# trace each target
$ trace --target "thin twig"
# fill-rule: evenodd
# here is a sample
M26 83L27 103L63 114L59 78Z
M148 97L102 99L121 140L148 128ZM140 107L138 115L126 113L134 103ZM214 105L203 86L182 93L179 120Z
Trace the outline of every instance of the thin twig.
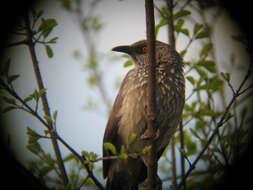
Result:
M21 103L24 107L19 107L17 108L22 109L28 113L32 115L37 119L49 130L50 130L49 124L31 107L19 96L15 90L11 88L1 80L0 81L0 86L2 86L4 90L5 90L13 97ZM104 190L103 186L98 180L92 173L92 172L88 166L88 165L83 162L87 160L83 157L70 146L64 139L60 137L58 133L57 132L55 136L48 137L48 138L56 140L57 139L74 155L76 156L85 167L89 175L92 180L97 186L100 190ZM44 136L43 137L44 139Z
M36 56L35 45L34 41L33 40L33 32L30 27L31 27L30 23L30 19L28 13L25 16L25 20L27 39L27 44L29 49L35 75L35 76L39 90L44 89L44 85L42 80L42 76L41 75L38 61ZM54 138L51 139L51 140L54 152L55 152L55 154L58 166L61 173L61 175L64 185L67 186L68 182L68 178L65 167L57 140ZM44 113L48 116L51 117L50 110L47 98L46 93L45 93L41 95L42 104ZM56 135L56 133L50 129L53 129L52 123L51 121L48 125L51 132L50 133L51 137L55 137Z
M171 139L171 156L172 168L171 166L172 170L172 182L173 186L175 186L176 188L177 182L177 177L176 179L177 174L176 169L176 163L175 148L175 139L174 135Z
M148 154L147 177L146 181L148 186L148 189L161 189L161 184L157 184L157 164L156 143L154 137L157 133L156 132L156 127L155 122L156 114L155 116L156 110L156 98L155 88L156 84L155 59L156 52L155 51L155 28L154 11L154 7L153 0L145 0L146 20L146 30L148 53L148 70L147 93L147 98L148 102L147 109L147 113L148 125L147 129L144 133L143 137L146 138L151 138L152 144L151 150L150 150Z
M227 118L227 117L229 113L230 109L236 100L241 94L241 90L242 88L245 84L249 77L251 73L250 67L249 65L248 71L245 76L243 80L235 92L235 93L227 106L222 116L216 125L215 128L212 133L205 145L200 152L194 161L191 166L186 173L180 184L178 185L178 189L180 189L181 188L192 171L196 166L198 162L204 153L208 148L216 134L217 134L219 129L229 118ZM246 92L245 90L244 92Z
M181 172L182 180L185 174L185 164L184 149L184 138L183 125L182 120L179 125L180 135L180 151L181 149L180 154L181 168ZM184 189L186 189L186 183L183 184Z
M94 175L92 170L89 168L88 164L84 163L86 160L86 158L82 156L73 149L65 140L58 135L57 134L57 139L72 153L79 159L84 166L88 174L92 180L100 190L104 190L104 187L103 186Z

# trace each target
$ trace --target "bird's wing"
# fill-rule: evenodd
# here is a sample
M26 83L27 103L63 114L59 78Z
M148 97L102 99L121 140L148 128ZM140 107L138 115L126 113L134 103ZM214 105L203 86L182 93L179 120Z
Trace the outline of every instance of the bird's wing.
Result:
M103 157L107 156L111 156L110 155L104 148L104 143L109 142L113 144L115 143L115 137L117 137L117 133L119 126L119 122L121 117L118 113L121 107L123 100L124 96L122 96L122 92L127 82L127 76L126 76L123 81L121 85L120 89L113 106L105 131L103 141ZM110 165L111 160L103 160L103 175L105 179L107 176ZM129 71L127 75L129 75L132 71L133 70Z

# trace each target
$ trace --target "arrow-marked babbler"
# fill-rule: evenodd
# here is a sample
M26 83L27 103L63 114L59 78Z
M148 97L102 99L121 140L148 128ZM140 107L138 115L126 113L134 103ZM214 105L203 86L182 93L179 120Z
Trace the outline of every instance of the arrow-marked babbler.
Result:
M140 152L147 146L149 142L141 137L147 128L148 123L147 116L147 92L148 70L148 61L147 40L141 40L129 46L117 46L111 50L128 54L133 60L134 64L134 68L129 71L123 81L113 106L106 128L104 136L103 143L110 142L115 146L119 153L123 144L127 148L129 137L133 134L137 134L136 138L129 148L127 153L136 153ZM180 55L169 45L159 41L155 41L156 55L156 83L155 87L156 95L156 116L155 121L159 134L156 141L157 156L158 160L169 143L171 137L175 132L180 122L185 100L185 85L183 71L183 64ZM136 158L129 157L126 159L103 160L103 175L107 179L106 190L121 190L138 189L138 185L144 181L147 175L147 168L145 162L144 156L140 156ZM112 154L103 147L103 157L109 156Z

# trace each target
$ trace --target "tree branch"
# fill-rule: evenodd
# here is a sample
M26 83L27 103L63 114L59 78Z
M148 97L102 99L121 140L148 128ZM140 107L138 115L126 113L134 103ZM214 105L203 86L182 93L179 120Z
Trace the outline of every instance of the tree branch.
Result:
M205 145L200 152L186 173L181 182L178 186L178 190L179 189L181 188L192 171L196 166L201 157L208 148L215 136L218 132L220 127L224 125L223 124L227 122L228 118L229 112L232 106L240 95L242 95L241 90L242 88L248 79L252 72L249 64L249 66L248 70L243 80L233 95L233 96L226 108L222 116L218 122L217 123L214 130L213 131ZM245 94L246 90L242 90Z
M170 17L168 19L168 35L169 43L174 50L175 48L175 41L174 30L173 15L173 0L167 0L167 5L170 15Z
M174 31L173 12L173 0L167 0L166 3L167 3L167 7L169 11L170 15L170 17L168 17L168 35L169 43L174 50L176 50L175 38ZM185 163L184 158L185 160L184 153L184 140L183 125L181 120L179 128L180 138L180 150L181 168L181 176L183 177L185 174ZM177 180L176 175L177 177L176 170L176 162L174 142L174 137L173 137L171 145L172 147L172 175L173 183L176 187L177 183ZM182 9L187 5L188 1L187 1L183 7L180 9ZM184 190L186 187L184 182L184 184Z
M147 110L148 124L148 128L145 132L144 135L148 135L145 137L149 138L152 138L155 133L156 129L155 122L156 105L156 101L155 96L156 98L155 87L156 76L155 71L155 35L154 28L155 24L154 17L154 11L153 0L145 0L146 16L147 39L148 53L148 62L149 60L148 69L148 74L147 93L148 105Z
M181 169L181 174L183 180L185 173L185 163L184 148L184 139L183 124L181 120L179 127L180 133L180 153ZM186 189L186 185L183 181L183 186L184 188L182 189Z
M100 190L102 190L104 189L102 184L99 182L90 169L87 164L84 163L84 161L86 161L85 157L83 157L77 152L68 144L67 144L65 140L61 138L57 132L54 133L56 133L55 136L51 136L47 138L51 138L49 139L54 140L58 139L72 154L73 154L77 157L84 166L86 169L89 176L97 186ZM49 124L42 118L41 118L39 114L26 103L18 94L1 80L0 79L0 84L3 88L5 90L13 97L19 101L27 110L24 110L31 114L37 119L49 130L50 130ZM46 137L42 136L40 137L44 138Z
M176 167L176 163L175 148L175 138L176 137L172 136L171 141L171 155L172 163L171 161L172 165L171 163L172 167L171 165L172 169L172 182L173 186L175 186L176 188L177 183L177 179L176 175L177 177Z
M33 32L30 27L30 21L28 13L25 16L26 33L27 37L27 44L29 49L35 75L35 76L39 90L44 89L44 85L42 80L42 76L41 75L38 61L36 56L35 47L36 44L33 41ZM48 125L51 132L50 131L51 138L52 136L51 140L55 154L58 166L61 173L61 176L64 184L66 187L68 183L68 179L63 161L58 143L55 137L56 137L56 132L52 131L53 127L52 123L51 121ZM50 109L48 103L46 93L44 93L41 97L43 108L44 114L50 117L51 117Z
M145 163L147 167L147 177L145 183L147 185L147 189L161 189L161 182L158 181L157 170L157 162L158 160L156 152L156 143L155 139L159 134L159 130L158 130L155 122L156 114L156 100L155 85L156 81L155 64L155 28L154 13L154 9L153 0L145 0L146 20L146 26L148 54L148 62L149 60L148 69L147 95L148 104L147 107L147 113L148 125L147 129L144 133L141 138L145 139L149 139L152 146L147 156L147 163Z
M57 139L72 153L79 159L84 166L89 176L95 184L100 190L104 190L104 187L103 186L94 175L92 170L90 170L89 165L85 163L86 159L87 158L83 157L76 152L72 147L67 144L67 142L58 135L57 134Z

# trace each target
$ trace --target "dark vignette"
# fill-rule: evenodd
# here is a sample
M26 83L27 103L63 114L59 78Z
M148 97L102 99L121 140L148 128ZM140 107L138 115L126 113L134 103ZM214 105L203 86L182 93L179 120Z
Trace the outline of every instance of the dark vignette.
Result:
M1 162L0 167L2 175L1 179L3 188L10 189L48 189L25 168L20 164L6 147L2 145L2 141L0 139L1 145ZM231 167L225 169L225 173L222 178L212 184L206 185L211 189L243 189L250 187L252 179L251 174L253 170L253 148L252 150L253 141L251 137L246 151ZM208 8L214 5L218 5L221 6L227 10L234 21L239 25L241 30L244 35L240 40L246 45L248 51L252 62L253 49L252 46L253 42L252 39L253 29L251 25L252 21L251 22L252 17L249 2L243 1L219 0L194 0L200 2L203 9ZM32 0L27 0L25 1L16 0L12 1L5 1L0 7L0 22L1 26L0 45L0 60L2 60L5 45L7 42L10 32L18 21L18 18L24 14L30 6L31 6L38 1Z

